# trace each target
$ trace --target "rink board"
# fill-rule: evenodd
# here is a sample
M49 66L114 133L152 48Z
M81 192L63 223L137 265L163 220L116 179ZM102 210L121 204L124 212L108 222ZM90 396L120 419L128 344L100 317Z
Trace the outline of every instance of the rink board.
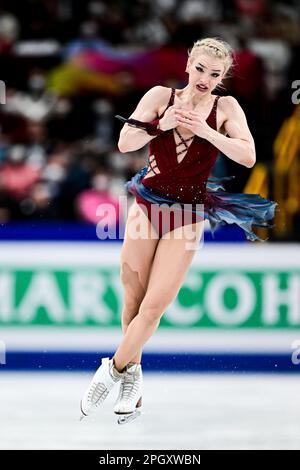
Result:
M300 344L300 252L298 245L266 244L233 244L209 244L197 251L179 294L163 315L159 329L145 346L143 359L149 370L163 369L210 370L259 370L299 372L298 351ZM6 369L39 368L79 370L93 368L99 356L112 354L121 339L120 320L122 305L122 287L119 277L121 243L97 243L9 243L0 245L0 355Z

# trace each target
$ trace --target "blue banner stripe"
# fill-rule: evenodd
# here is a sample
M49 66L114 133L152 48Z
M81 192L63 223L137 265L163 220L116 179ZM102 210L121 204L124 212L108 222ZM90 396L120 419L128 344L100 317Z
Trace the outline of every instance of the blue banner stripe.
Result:
M90 241L101 242L97 237L95 224L69 222L43 223L36 221L29 223L21 223L13 222L0 225L0 241L77 241ZM243 230L236 226L225 226L217 229L214 239L209 231L205 231L205 242L246 242ZM114 241L118 242L119 240L110 239L101 241L103 242L107 241L111 242ZM116 234L119 235L119 229L117 225ZM122 242L122 237L119 238Z
M277 373L281 372L296 373L300 373L300 364L296 365L292 363L290 354L244 353L246 354L217 354L205 353L190 354L176 353L172 354L166 353L145 353L142 358L143 370L151 372L159 372L163 371L172 372L216 372L231 373L256 372ZM0 371L14 370L59 371L94 371L100 363L102 357L111 357L113 353L111 351L87 352L41 352L15 351L6 353L6 364L0 364Z

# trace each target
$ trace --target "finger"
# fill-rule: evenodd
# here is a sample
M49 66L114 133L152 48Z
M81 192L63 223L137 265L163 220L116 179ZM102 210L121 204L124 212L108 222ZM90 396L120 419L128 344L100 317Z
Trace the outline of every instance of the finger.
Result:
M193 111L189 110L184 113L188 116L199 116L199 114Z
M193 131L193 126L187 123L180 123L181 127L185 128L189 130Z
M182 122L180 123L184 122L187 122L186 118L182 117L183 116L178 116L177 118L178 122Z
M190 123L190 124L194 122L192 118L188 116L180 116L177 118L183 122L187 122Z
M194 132L194 126L191 125L187 123L185 124L185 128L193 132Z
M186 116L185 117L196 122L203 122L204 120L204 118L203 118L196 113L188 113L184 115Z
M189 128L187 127L191 128L195 126L192 125L194 124L186 120L178 120L178 122L181 126Z

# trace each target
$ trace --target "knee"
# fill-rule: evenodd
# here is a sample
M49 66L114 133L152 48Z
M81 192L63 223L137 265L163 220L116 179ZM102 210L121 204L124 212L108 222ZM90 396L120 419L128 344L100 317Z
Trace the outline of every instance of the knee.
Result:
M163 299L156 297L149 297L145 296L140 306L139 315L144 318L144 319L147 323L151 324L159 322L165 310L167 305L165 301Z
M122 320L122 324L128 326L136 315L139 313L139 309L143 298L144 297L137 294L125 292L124 299L123 298Z
M138 299L131 299L133 298L125 300L124 299L124 303L122 313L122 323L126 325L129 325L133 318L138 314L140 306L141 301Z

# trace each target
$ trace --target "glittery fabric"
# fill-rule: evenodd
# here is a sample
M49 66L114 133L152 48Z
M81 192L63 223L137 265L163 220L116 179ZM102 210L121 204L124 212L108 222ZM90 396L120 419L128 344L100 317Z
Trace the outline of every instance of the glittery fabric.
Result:
M172 128L152 140L149 145L149 166L144 167L136 173L132 179L125 184L127 191L134 195L138 203L156 229L160 237L165 233L178 227L205 219L209 219L212 235L219 226L229 224L236 224L244 230L247 239L252 241L257 240L264 241L253 232L253 227L273 227L266 222L273 218L277 203L264 198L257 194L229 193L224 190L223 182L235 177L233 176L218 178L209 176L219 153L218 149L205 139L195 136L189 146L185 155L179 164L177 160L176 145L174 137ZM213 129L217 129L216 111L219 97L216 96L213 107L206 121ZM175 88L173 89L166 109L174 103ZM152 176L145 177L151 167L156 174ZM161 212L161 216L157 220L157 212ZM172 217L175 212L177 217Z

